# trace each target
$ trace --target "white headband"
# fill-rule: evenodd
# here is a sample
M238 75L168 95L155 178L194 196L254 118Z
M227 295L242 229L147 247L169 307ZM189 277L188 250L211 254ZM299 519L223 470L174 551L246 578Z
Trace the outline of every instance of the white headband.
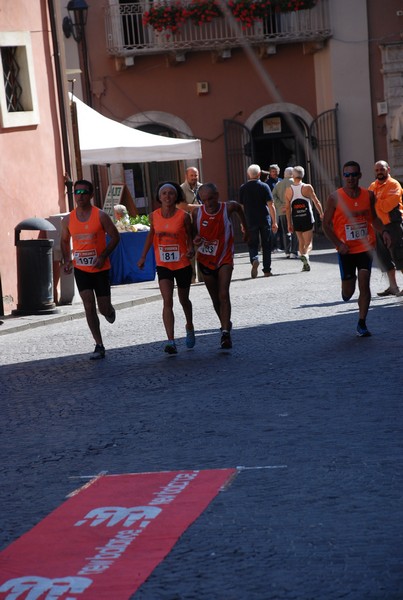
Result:
M159 195L160 193L163 189L167 187L172 188L175 192L177 196L177 189L172 184L166 183L167 184L163 184L159 190Z

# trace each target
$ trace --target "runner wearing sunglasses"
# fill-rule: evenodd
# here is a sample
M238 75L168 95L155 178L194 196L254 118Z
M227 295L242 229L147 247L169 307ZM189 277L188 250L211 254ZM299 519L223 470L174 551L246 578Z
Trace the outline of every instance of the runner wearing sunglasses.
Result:
M109 256L120 241L119 233L108 214L91 204L91 199L93 195L93 186L91 182L86 180L77 180L74 186L74 193L76 204L76 208L62 220L61 246L63 259L62 264L66 273L71 273L73 268L76 284L83 302L88 325L96 344L94 351L90 356L91 360L104 359L105 353L97 310L112 324L117 316L111 303L110 274L110 265ZM72 238L73 259L71 255L70 242ZM106 243L106 234L110 235L110 242Z
M376 215L375 208L375 198L374 193L358 186L361 175L360 165L354 161L344 163L343 170L343 186L332 193L327 200L323 221L323 229L325 234L337 249L342 285L342 299L347 302L354 295L357 279L359 292L358 302L359 312L359 319L356 330L359 337L369 337L371 334L366 325L366 319L371 299L370 284L370 279L373 256L373 251L375 247L375 234L374 227L380 230L380 222Z

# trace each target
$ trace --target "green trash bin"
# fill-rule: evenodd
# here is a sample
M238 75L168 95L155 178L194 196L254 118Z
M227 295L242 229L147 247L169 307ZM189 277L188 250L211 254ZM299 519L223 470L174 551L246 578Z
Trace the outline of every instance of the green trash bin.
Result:
M23 315L50 314L59 312L54 301L53 282L53 240L47 239L20 240L20 232L24 230L30 230L51 231L55 230L55 226L44 218L30 218L19 223L15 228L15 243L17 255L17 284L18 296L17 309L12 311L14 316Z

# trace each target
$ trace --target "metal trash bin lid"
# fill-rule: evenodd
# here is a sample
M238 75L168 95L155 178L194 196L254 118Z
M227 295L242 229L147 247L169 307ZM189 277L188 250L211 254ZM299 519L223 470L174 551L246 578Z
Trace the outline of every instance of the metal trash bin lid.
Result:
M30 230L35 230L52 231L56 230L55 226L47 220L43 218L33 217L35 218L29 218L22 221L15 227L15 231Z
M20 240L20 231L25 230L56 231L56 227L52 223L47 220L43 218L34 217L21 221L15 228L15 245L17 246Z

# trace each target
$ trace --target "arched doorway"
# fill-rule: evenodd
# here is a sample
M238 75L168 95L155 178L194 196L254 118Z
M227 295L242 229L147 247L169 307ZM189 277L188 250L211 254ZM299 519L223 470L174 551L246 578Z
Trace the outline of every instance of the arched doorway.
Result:
M307 172L307 150L306 146L308 129L306 123L300 118L293 115L284 115L284 113L276 112L264 117L257 122L251 131L254 149L254 158L256 163L260 165L262 169L268 170L270 164L278 164L281 170L281 175L287 166L302 165Z
M133 182L131 188L134 189L137 207L139 208L140 212L149 213L158 207L155 200L155 191L159 183L163 181L181 181L181 175L180 162L176 161L169 161L165 162L133 163L124 163L125 180ZM138 129L155 135L162 135L166 137L176 137L173 131L165 126L154 124L139 126Z
M133 163L124 165L126 183L128 178L133 178L133 184L136 200L140 198L140 212L147 214L159 206L155 203L154 195L157 185L162 181L172 180L181 183L184 179L186 166L196 165L200 171L200 160L191 160L188 165L186 161L153 162L137 164ZM147 111L129 117L123 123L128 126L150 133L167 137L183 139L194 137L193 133L186 123L177 116L161 111Z
M302 165L305 170L305 181L313 185L319 198L325 203L329 193L340 185L340 166L337 115L337 106L320 114L314 119L302 108L295 105L285 103L264 106L257 110L242 124L234 120L224 120L224 132L228 189L228 198L238 200L240 185L245 181L247 166L253 162L259 164L264 170L271 164L276 163L280 166L281 174L286 166Z

